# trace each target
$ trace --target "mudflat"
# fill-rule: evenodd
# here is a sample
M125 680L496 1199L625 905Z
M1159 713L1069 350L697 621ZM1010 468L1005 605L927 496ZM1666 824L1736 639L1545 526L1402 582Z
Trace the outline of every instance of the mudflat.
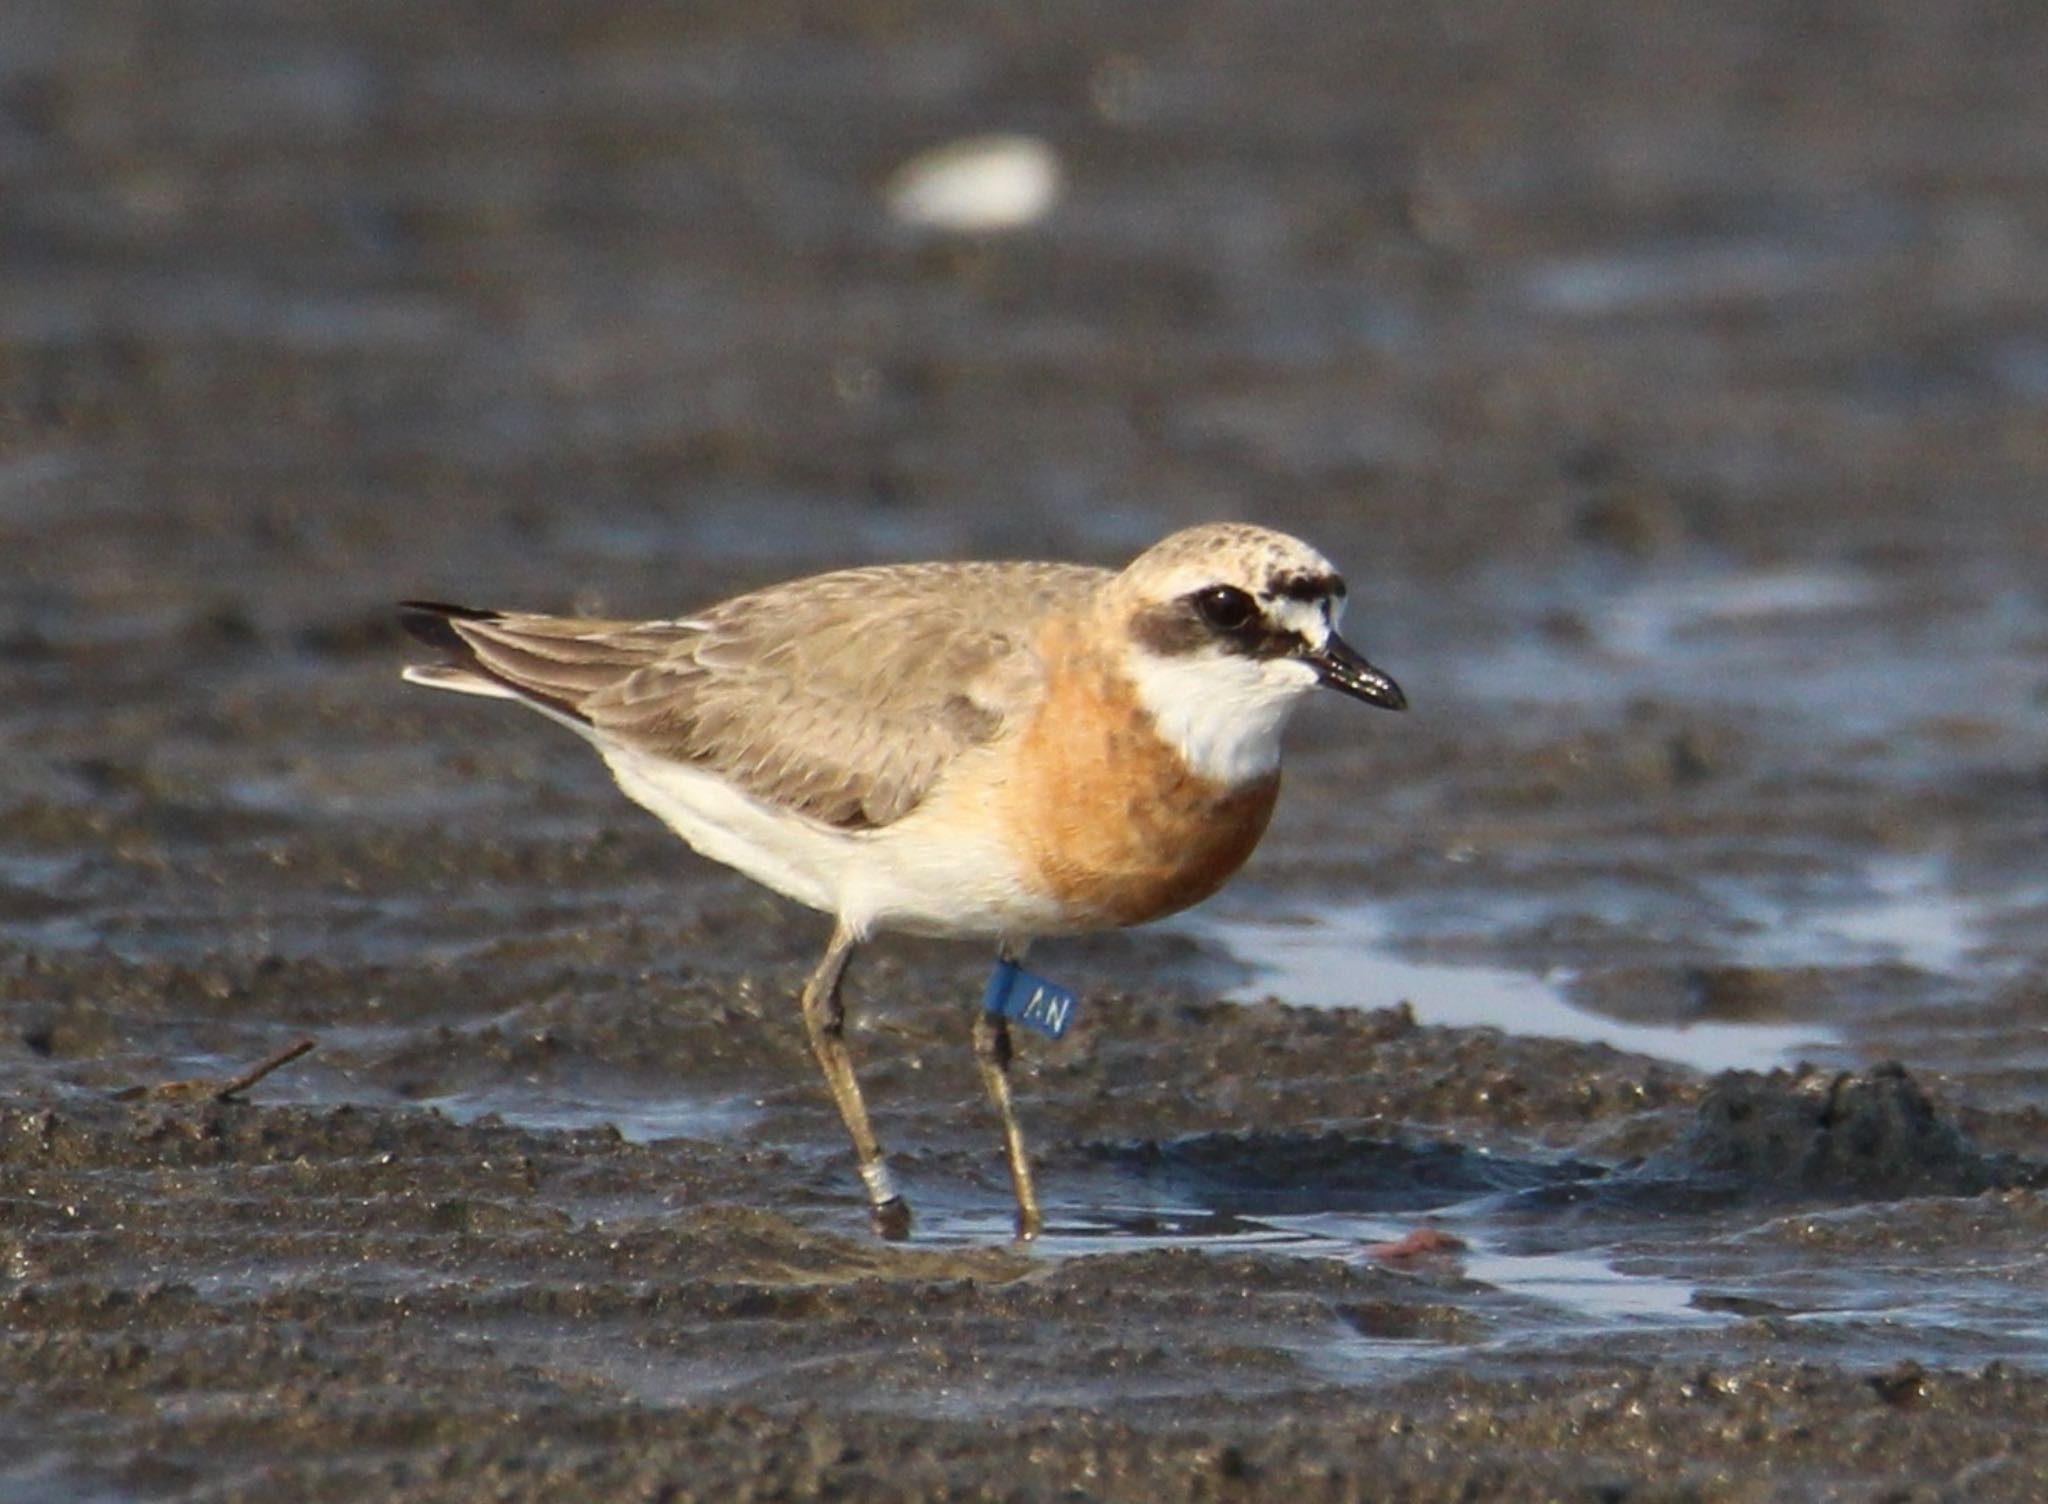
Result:
M2048 1492L2048 967L2048 13L2018 6L1433 6L125 6L28 1L9 8L0 104L0 1499L2035 1499ZM921 1221L910 1244L877 1243L793 1004L826 925L694 856L618 795L586 747L538 718L401 685L400 595L653 617L816 568L923 557L1125 558L1170 529L1230 515L1301 533L1346 569L1350 636L1410 692L1406 718L1318 704L1300 718L1273 833L1225 895L1172 923L1033 951L1083 1002L1066 1040L1023 1044L1017 1083L1051 1225L1023 1249L967 1037L990 957L969 945L885 941L851 978L862 1079ZM1043 221L1001 236L932 235L891 219L889 176L920 149L994 129L1035 132L1060 156L1063 195Z

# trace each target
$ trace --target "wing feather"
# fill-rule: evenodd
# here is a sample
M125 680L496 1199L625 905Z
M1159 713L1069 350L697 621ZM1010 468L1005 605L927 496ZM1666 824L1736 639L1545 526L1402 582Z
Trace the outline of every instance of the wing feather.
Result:
M588 724L601 738L712 771L766 801L845 830L887 826L917 807L955 757L992 738L1033 701L1040 678L1033 641L1047 613L1080 604L1110 576L1106 571L1064 564L937 564L843 571L739 596L685 620L636 623L522 614L448 613L439 617L475 658L461 666Z

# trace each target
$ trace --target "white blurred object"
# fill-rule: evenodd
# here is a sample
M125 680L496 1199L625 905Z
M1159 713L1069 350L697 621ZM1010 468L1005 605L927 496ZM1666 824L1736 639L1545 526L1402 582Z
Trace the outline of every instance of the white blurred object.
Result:
M1057 200L1061 186L1060 160L1051 146L1038 138L1015 133L959 139L916 155L893 173L884 192L891 211L899 220L926 228L963 233L996 233L1021 228L1043 217Z

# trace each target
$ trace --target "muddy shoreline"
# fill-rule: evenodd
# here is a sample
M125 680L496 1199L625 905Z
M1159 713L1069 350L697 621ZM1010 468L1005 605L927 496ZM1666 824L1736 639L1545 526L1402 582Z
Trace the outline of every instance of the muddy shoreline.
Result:
M147 7L31 1L10 15L0 111L0 1499L2034 1499L2048 1492L2048 966L2048 506L2048 16L1873 0L1804 20L1762 5L1664 14L1632 6L934 7ZM974 946L885 941L852 976L861 1075L920 1220L909 1246L873 1242L792 1002L825 925L697 859L619 797L583 746L537 720L404 687L391 600L412 595L655 616L812 568L926 556L1122 559L1177 525L1235 515L1308 536L1353 580L1348 632L1411 693L1409 717L1303 716L1273 833L1237 884L1185 921L1033 952L1085 1005L1073 1035L1024 1046L1018 1086L1051 1226L1030 1251L1007 1241L1008 1184L966 1036L988 961ZM891 220L882 188L914 151L992 128L1038 132L1061 154L1067 193L1046 221L1011 237L948 241ZM315 1048L226 1102L161 1086L230 1076L303 1037Z

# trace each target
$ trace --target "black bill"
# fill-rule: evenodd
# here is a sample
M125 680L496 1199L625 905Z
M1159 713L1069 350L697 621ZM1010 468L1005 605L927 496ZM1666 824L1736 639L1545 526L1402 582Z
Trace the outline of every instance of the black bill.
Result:
M1301 659L1315 669L1322 684L1370 704L1396 711L1406 710L1408 704L1404 693L1392 678L1372 665L1333 632L1320 649L1308 649L1300 654Z

